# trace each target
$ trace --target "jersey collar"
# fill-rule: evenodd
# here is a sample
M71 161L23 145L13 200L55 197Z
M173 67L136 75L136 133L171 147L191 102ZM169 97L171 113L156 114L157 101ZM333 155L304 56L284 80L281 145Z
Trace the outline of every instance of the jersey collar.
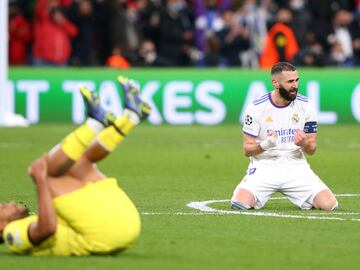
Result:
M275 104L272 100L271 96L271 92L269 93L268 94L270 102L274 107L278 108L282 109L280 108L285 108L289 106L292 102L289 102L287 105L283 106L279 106Z

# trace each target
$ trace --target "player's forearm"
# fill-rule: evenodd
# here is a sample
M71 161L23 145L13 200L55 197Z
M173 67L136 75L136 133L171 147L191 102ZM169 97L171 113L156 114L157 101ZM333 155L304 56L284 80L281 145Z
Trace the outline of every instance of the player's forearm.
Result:
M243 147L244 153L247 157L249 157L257 155L263 153L264 151L261 147L259 143L244 143Z
M312 141L308 142L302 146L301 147L302 151L306 154L309 155L313 155L316 151L316 142L310 142Z
M56 218L55 211L54 207L52 203L52 199L48 185L46 179L40 180L35 180L37 190L38 198L38 215L39 217L38 222L31 224L29 228L29 233L28 231L30 241L35 245L39 244L48 238L56 232Z
M50 236L56 232L56 214L48 184L46 180L42 180L37 183L38 205L38 214L39 218L38 222L39 230L43 233L46 238Z

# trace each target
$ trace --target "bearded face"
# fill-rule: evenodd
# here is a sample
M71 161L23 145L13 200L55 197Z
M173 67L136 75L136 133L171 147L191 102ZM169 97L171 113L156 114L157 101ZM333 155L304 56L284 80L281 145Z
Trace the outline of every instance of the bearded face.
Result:
M299 78L298 74L296 70L292 71L284 71L279 74L274 75L273 78L273 83L274 87L278 90L278 93L283 100L289 102L290 102L296 99L298 92Z
M286 100L291 102L291 101L295 100L298 92L298 88L296 87L291 86L289 89L287 89L283 86L280 83L279 86L279 93L282 98Z

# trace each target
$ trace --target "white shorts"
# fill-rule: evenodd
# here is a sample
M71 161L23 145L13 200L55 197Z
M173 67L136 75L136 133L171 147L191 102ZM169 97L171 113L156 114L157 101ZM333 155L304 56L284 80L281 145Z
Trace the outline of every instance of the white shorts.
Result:
M255 209L259 209L263 207L274 192L280 192L286 196L292 203L303 209L311 209L313 206L313 200L318 193L328 188L314 172L306 161L285 162L269 161L264 162L258 162L250 163L247 172L247 174L236 188L234 194L241 188L249 191L255 196Z

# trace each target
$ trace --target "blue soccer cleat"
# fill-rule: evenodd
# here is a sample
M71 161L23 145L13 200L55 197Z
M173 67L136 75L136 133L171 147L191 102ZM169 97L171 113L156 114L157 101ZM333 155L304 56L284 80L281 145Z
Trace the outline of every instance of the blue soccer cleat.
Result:
M106 127L110 125L115 121L116 117L110 111L106 111L101 105L100 103L100 99L96 93L91 91L85 87L84 86L80 86L80 92L83 98L85 104L88 117L92 118L98 121Z
M125 99L125 108L126 108L134 112L139 116L140 120L143 120L147 118L151 112L151 107L141 99L141 93L139 89L135 87L132 81L125 77L119 75L118 80L118 81L122 88L124 93Z

